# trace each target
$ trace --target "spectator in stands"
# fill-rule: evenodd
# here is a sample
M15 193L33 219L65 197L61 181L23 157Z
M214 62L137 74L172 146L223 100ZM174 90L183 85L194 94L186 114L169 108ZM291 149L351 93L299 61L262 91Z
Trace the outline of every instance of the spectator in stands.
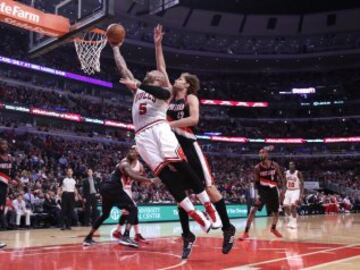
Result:
M5 224L6 228L11 229L16 227L16 213L15 209L13 205L12 195L10 195L7 197L6 204L4 213L5 217Z
M33 204L34 206L35 197L34 195L29 188L25 186L24 189L24 199L26 206L26 208L31 210L32 212L34 211Z
M18 228L21 224L21 217L24 216L25 218L25 223L27 228L29 228L31 224L31 214L32 214L31 210L26 208L26 203L24 199L24 194L22 193L20 193L16 196L18 197L14 200L13 201L13 206L15 210L16 214L16 225Z
M82 192L85 205L84 214L84 222L85 226L90 226L90 216L91 218L91 222L95 221L98 215L97 204L97 195L99 192L99 179L95 177L93 177L93 173L92 169L89 168L87 171L87 176L84 180L83 178L82 187Z
M45 194L45 198L43 206L44 210L44 212L48 214L50 219L50 223L55 226L58 227L60 226L62 222L61 217L61 207L59 203L57 202L55 193L53 191L49 191L49 192Z

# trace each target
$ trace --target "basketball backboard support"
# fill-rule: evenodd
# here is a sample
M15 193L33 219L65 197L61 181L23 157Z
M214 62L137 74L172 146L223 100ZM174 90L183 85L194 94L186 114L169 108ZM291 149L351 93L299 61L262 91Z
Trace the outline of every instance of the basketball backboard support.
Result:
M50 0L52 1L44 0L31 0L33 8L39 9L45 12L60 15L70 19L71 25L70 32L67 34L59 38L55 38L32 32L30 33L29 54L30 57L36 57L46 53L56 48L66 42L70 41L79 34L95 27L99 24L107 23L111 23L115 15L115 2L120 0Z

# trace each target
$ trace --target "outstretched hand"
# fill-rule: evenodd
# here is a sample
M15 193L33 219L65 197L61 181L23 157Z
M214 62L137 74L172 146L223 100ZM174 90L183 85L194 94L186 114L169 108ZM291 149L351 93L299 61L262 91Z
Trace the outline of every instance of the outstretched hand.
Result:
M153 184L155 184L156 185L161 183L161 179L157 177L153 178L151 178L152 185Z
M108 42L112 48L112 49L116 48L120 48L123 44L123 41L117 44L113 44L115 43Z
M165 33L163 31L163 26L159 24L154 28L154 43L157 45L161 44L163 39L163 37Z

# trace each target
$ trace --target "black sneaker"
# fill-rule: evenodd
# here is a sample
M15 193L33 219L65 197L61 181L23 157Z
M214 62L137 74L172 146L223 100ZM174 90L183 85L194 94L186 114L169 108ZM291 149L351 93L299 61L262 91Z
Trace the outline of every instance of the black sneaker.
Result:
M6 246L6 244L2 242L0 242L0 248L2 248Z
M92 238L88 238L87 236L83 242L83 246L90 246L96 244L96 243Z
M139 244L133 240L128 236L122 236L119 240L119 244L120 244L131 247L138 248L139 246Z
M231 250L233 246L235 238L235 234L236 230L234 226L231 223L229 228L224 229L223 234L223 246L222 250L223 254L228 254Z
M187 259L190 255L192 251L193 246L194 242L195 244L196 238L194 234L190 232L191 233L186 236L182 235L184 244L183 247L183 251L182 258L183 260Z

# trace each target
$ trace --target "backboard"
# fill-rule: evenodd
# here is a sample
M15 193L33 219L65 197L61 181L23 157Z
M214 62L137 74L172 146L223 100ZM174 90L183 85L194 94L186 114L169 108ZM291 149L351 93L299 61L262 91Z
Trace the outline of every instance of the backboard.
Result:
M39 9L45 12L63 16L70 19L71 27L69 33L59 38L54 38L37 33L31 32L30 34L29 53L30 57L35 57L46 53L51 50L52 50L75 37L82 32L89 30L98 24L105 23L108 19L109 23L115 14L115 2L120 0L50 0L52 1L44 0L31 0L31 4L34 8Z

